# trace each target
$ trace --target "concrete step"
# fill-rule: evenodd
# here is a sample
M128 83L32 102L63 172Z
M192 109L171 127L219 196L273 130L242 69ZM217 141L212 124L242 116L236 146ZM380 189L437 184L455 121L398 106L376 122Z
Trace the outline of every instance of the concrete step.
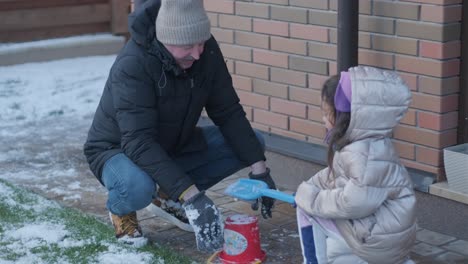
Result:
M125 37L108 34L97 34L95 35L87 35L53 39L20 43L4 43L0 44L0 65L4 66L32 62L37 62L61 59L89 56L107 55L116 54L125 44Z

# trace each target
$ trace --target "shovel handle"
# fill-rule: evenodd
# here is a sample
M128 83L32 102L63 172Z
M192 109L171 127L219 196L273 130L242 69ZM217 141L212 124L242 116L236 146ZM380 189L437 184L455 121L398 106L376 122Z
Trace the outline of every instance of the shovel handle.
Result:
M281 192L277 190L269 189L262 189L261 192L262 196L265 196L279 200L290 203L291 204L295 204L295 200L293 195L291 195Z

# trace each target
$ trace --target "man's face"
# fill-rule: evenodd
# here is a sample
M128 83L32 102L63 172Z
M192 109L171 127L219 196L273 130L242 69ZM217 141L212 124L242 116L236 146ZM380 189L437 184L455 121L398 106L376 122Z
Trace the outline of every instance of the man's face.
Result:
M185 45L181 46L177 45L168 45L164 44L164 45L174 58L177 64L183 69L189 69L193 64L196 60L200 59L201 54L203 53L205 41L201 43L190 45Z

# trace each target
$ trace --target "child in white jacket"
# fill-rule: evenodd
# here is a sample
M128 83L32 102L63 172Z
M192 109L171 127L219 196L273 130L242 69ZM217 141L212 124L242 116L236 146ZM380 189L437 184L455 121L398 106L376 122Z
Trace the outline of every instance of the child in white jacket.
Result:
M322 102L323 118L328 131L326 140L329 145L328 156L328 167L320 171L309 180L300 184L296 193L297 215L303 253L305 263L342 263L380 263L384 264L413 263L408 257L415 239L416 230L415 211L416 200L411 181L394 148L390 137L393 129L407 111L411 98L411 93L400 77L393 72L385 71L370 67L354 67L326 81L322 90Z

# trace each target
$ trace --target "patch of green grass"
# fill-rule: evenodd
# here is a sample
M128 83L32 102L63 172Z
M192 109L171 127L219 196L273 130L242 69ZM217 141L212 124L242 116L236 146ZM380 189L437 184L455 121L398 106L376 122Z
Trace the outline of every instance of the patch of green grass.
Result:
M61 263L65 262L72 263L99 263L105 257L116 258L124 263L150 263L169 264L173 263L190 264L195 262L169 249L150 244L140 248L136 248L120 243L115 239L112 227L92 217L74 209L61 207L57 204L37 195L11 185L4 181L0 180L0 263L4 261L30 263ZM42 226L51 230L41 230Z

